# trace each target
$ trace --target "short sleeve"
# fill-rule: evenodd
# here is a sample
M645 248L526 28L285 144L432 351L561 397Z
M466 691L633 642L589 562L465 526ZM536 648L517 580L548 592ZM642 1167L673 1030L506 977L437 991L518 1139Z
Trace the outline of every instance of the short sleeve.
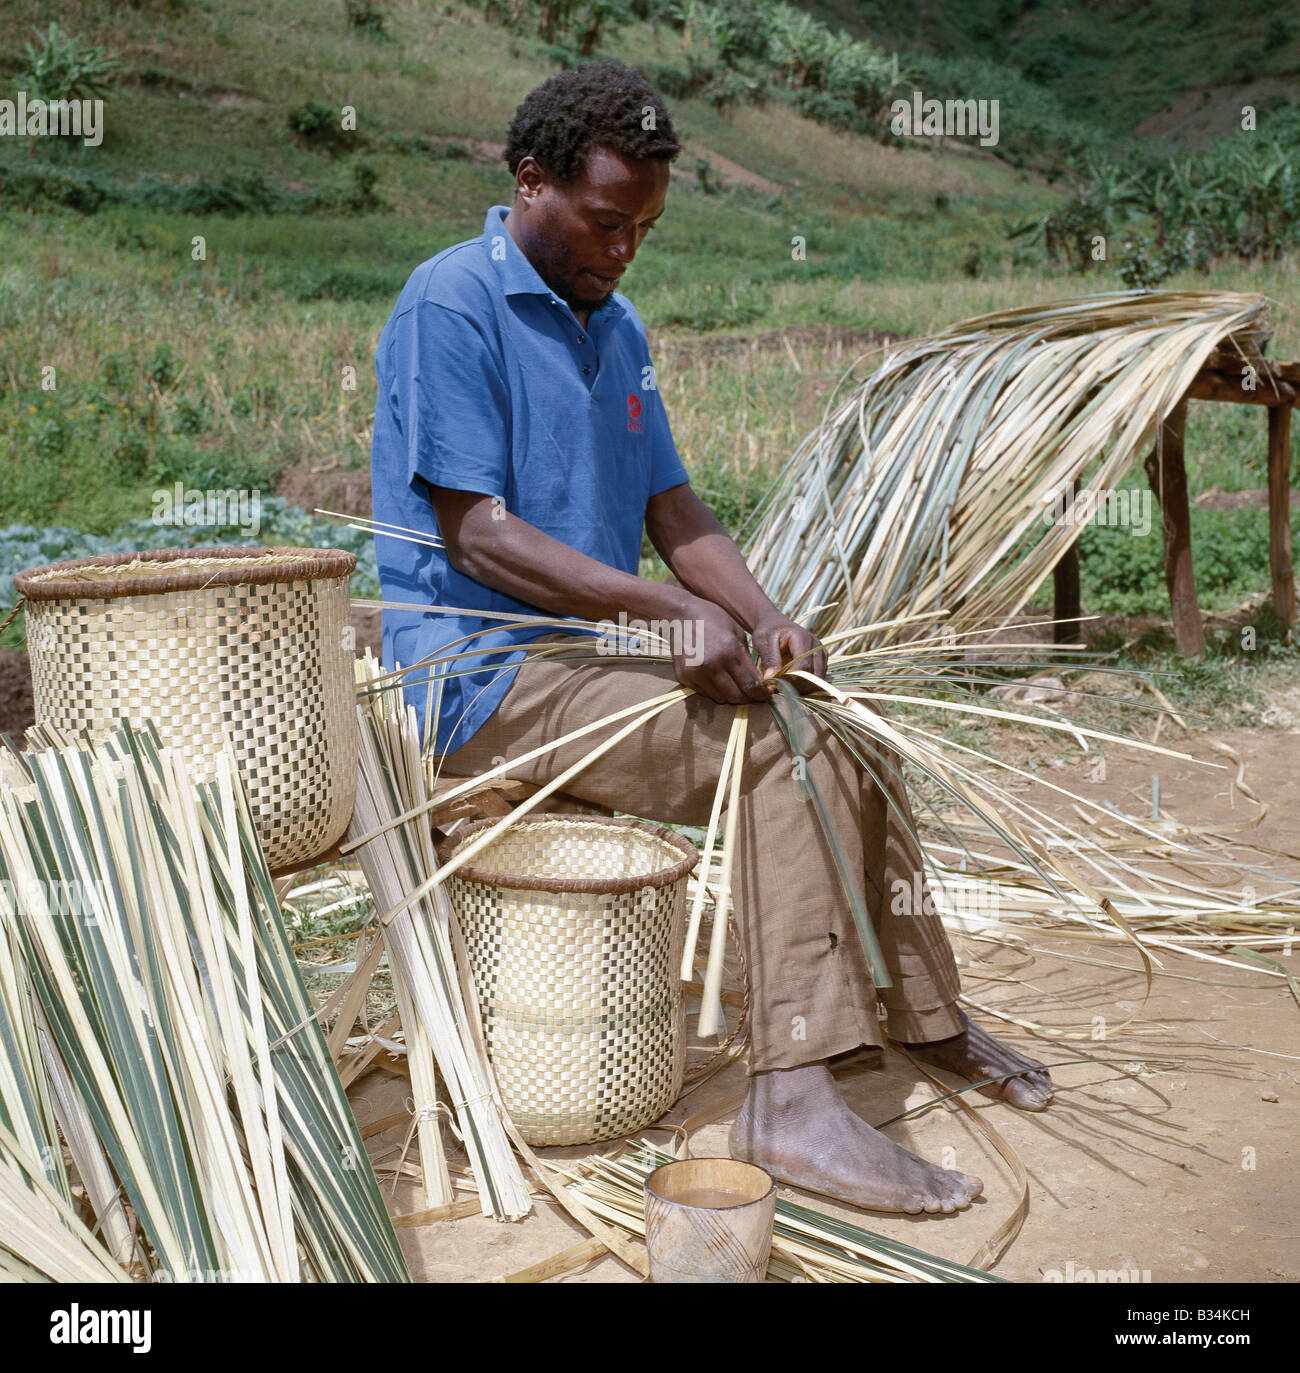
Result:
M689 477L675 446L665 408L657 388L648 407L649 423L647 432L650 440L651 461L652 465L649 495L654 496L663 491L689 482Z
M419 301L394 321L391 339L391 404L406 450L408 484L421 477L427 484L506 498L509 461L510 400L499 353L478 322L449 307L428 299Z

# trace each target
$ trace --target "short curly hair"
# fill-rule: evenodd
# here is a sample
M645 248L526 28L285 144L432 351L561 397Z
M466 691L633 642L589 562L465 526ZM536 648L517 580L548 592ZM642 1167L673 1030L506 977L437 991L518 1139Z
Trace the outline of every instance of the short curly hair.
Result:
M579 65L554 75L530 92L518 106L509 128L503 157L513 175L523 157L531 155L556 181L567 182L582 172L588 150L595 145L606 146L632 159L673 160L682 149L661 95L638 70L612 60Z

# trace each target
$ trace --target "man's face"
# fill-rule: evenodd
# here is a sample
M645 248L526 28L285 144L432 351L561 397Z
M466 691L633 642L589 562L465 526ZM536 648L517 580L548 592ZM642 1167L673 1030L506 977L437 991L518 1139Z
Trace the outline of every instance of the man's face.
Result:
M565 184L556 182L529 157L518 168L516 209L523 208L522 217L512 212L514 236L548 286L574 310L596 310L606 304L653 224L663 212L670 176L667 160L629 158L602 145L589 149L582 172Z

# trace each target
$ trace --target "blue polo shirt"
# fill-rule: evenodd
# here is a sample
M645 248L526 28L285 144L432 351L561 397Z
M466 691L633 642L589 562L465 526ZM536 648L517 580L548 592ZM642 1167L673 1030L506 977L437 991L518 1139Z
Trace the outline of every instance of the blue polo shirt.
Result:
M506 206L493 206L480 236L448 248L414 270L381 334L376 355L378 393L372 445L372 511L375 522L408 530L437 532L430 485L475 492L498 498L501 508L600 562L637 575L647 502L653 495L687 481L655 382L644 327L628 299L616 293L582 327L567 305L551 292L505 228ZM432 656L474 652L473 659L446 660L406 678L405 696L416 708L423 740L436 718L436 752L448 752L465 745L499 705L523 655L517 646L557 629L516 625L471 614L383 610L382 656L385 667L409 666ZM456 571L443 550L380 532L374 540L384 600L558 618Z

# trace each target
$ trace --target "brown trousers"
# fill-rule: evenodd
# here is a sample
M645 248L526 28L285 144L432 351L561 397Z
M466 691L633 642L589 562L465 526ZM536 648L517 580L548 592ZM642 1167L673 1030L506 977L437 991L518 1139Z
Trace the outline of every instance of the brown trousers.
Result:
M882 1042L876 993L835 861L813 803L802 798L791 753L769 705L750 708L733 881L734 912L750 978L751 1034L748 1073L793 1067ZM891 1037L908 1042L933 1041L963 1030L956 1008L959 980L948 938L924 891L917 845L873 778L828 729L818 728L818 747L805 762L808 776L821 793L843 852L865 880L864 893L893 986L880 991ZM696 694L664 710L563 786L567 794L645 819L698 826L707 824L735 709ZM553 634L548 640L581 648L588 661L525 661L500 706L466 745L444 757L441 776L469 777L618 710L677 687L671 664L626 658L591 661L593 639ZM626 719L507 772L509 777L536 784L546 783L624 725ZM880 749L871 760L875 771L910 817L896 755Z

